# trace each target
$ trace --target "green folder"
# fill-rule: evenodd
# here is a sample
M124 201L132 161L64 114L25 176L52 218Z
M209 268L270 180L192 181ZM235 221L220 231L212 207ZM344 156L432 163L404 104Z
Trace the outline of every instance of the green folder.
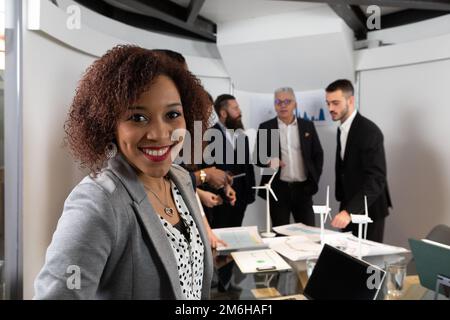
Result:
M450 279L450 250L448 246L439 244L439 243L434 244L423 241L424 240L409 239L409 243L414 257L421 285L435 292L437 276L441 275Z

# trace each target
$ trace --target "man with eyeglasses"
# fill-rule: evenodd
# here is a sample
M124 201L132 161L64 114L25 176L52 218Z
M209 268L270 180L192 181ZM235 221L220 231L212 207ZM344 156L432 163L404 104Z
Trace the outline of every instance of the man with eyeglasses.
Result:
M296 224L300 222L311 226L315 226L315 218L312 206L312 197L318 190L318 185L323 165L323 152L320 141L313 122L296 117L294 111L298 105L292 88L286 87L275 90L274 103L277 116L261 124L258 129L256 151L257 166L279 169L272 183L272 188L279 200L270 200L270 212L273 226L289 224L291 211ZM271 150L271 144L272 130L279 130L279 150ZM270 161L262 163L258 149L265 147ZM262 176L261 185L267 184L271 176L267 174ZM265 142L261 137L262 129L267 130L267 138ZM261 191L257 194L265 199L266 193Z

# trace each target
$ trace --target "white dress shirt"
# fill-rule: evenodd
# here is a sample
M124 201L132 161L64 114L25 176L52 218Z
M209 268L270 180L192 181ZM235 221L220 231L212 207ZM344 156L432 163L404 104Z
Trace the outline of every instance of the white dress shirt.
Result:
M233 135L231 134L230 130L226 128L224 124L220 121L217 121L217 123L221 128L222 130L225 134L226 138L233 148L234 149L235 147L236 133L237 132L233 131Z
M285 167L281 168L280 177L281 180L287 182L295 182L293 181L301 182L307 180L303 158L301 152L301 148L297 118L291 124L287 125L278 118L278 126L280 133L281 158L286 165Z
M340 141L341 147L340 154L342 161L344 158L346 145L349 131L350 131L351 125L358 111L354 110L350 117L345 120L340 126Z

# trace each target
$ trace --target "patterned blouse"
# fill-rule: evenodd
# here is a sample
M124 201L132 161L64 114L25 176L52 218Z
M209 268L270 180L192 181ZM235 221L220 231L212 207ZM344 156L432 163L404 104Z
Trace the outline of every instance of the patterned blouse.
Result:
M178 189L172 181L171 186L172 194L176 204L176 208L180 216L180 222L174 226L160 215L160 220L165 230L173 251L177 263L179 279L182 293L187 300L200 300L202 287L203 273L203 266L204 246L195 222L190 214Z

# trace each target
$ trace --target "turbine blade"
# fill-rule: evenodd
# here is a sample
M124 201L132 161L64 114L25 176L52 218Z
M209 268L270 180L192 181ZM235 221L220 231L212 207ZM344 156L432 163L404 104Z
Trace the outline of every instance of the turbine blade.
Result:
M368 208L367 201L367 197L365 194L364 198L365 204L365 215L368 216Z
M273 190L269 187L268 189L276 201L278 201L278 200Z
M268 183L270 186L274 178L278 171L278 169L276 169L274 173Z
M368 223L365 223L364 228L364 240L368 239L367 238L367 233Z
M329 206L329 186L327 186L327 190L326 207L326 215L324 221L325 219L325 222L330 214L330 219L331 221L331 217L330 212L331 210Z

